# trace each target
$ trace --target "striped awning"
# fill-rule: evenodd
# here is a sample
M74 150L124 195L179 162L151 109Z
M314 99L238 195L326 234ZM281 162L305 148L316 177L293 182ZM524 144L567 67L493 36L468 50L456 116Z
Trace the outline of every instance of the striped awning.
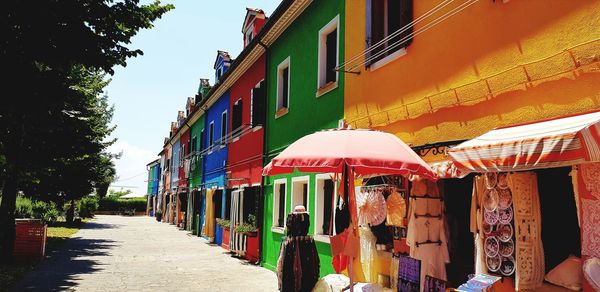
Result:
M510 171L567 166L588 162L600 161L600 112L589 113L557 118L513 126L495 129L480 136L449 149L448 153L453 159L456 166L466 171L477 172Z

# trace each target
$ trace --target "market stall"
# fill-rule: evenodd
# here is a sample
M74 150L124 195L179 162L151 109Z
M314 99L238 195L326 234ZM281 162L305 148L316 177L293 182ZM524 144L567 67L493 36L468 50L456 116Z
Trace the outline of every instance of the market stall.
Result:
M595 281L594 276L584 271L583 267L589 262L590 271L597 271L600 267L592 267L593 259L599 257L600 220L598 215L600 208L600 192L594 191L600 188L600 112L592 112L496 129L452 148L449 152L456 166L463 170L479 174L474 178L471 211L471 230L475 236L476 256L476 272L496 274L514 282L514 290L535 290L546 291L550 288L549 283L576 290L592 291Z
M304 137L293 143L276 157L265 167L263 175L272 175L292 172L296 170L303 172L333 173L342 183L339 189L340 199L332 198L335 208L335 227L337 235L331 238L332 254L334 258L333 266L339 271L346 270L350 278L350 289L354 290L353 279L361 274L369 282L378 282L371 276L371 270L375 270L377 265L374 255L377 249L377 240L372 231L376 225L381 225L381 218L387 218L387 211L383 216L376 214L377 208L374 201L384 200L383 189L402 188L388 184L384 188L365 187L359 190L360 195L355 194L355 177L370 177L382 175L398 175L403 176L416 175L424 179L434 180L438 177L425 162L409 147L392 134L377 131L365 130L338 129L318 132ZM388 228L383 224L381 234L388 233ZM420 246L433 246L428 243L414 242ZM368 196L368 188L372 188L373 194ZM404 187L409 186L404 179ZM397 193L402 198L396 200L401 201L403 196ZM412 259L408 255L405 259ZM386 285L385 280L381 284Z

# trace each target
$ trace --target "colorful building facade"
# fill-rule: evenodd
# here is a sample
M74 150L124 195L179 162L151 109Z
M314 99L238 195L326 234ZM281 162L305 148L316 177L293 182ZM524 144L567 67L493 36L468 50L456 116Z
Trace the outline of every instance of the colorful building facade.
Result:
M344 25L345 13L344 1L313 1L305 9L268 48L267 61L267 97L265 143L265 164L289 145L305 135L324 129L336 128L343 117L344 75L333 70L344 57ZM323 217L332 215L326 211L325 202L331 200L333 189L324 187L331 184L329 175L296 173L291 175L268 176L264 181L264 213L262 233L263 238L261 256L263 266L274 270L278 259L281 240L284 235L285 217L296 205L304 205L311 215L310 234L314 234L321 263L320 267L322 276L333 272L329 239L329 229L322 226L330 221ZM299 49L298 44L302 44L303 49Z
M600 4L595 1L475 1L465 6L463 2L441 6L440 1L372 1L346 1L346 58L341 70L345 72L344 119L355 128L370 128L393 133L419 151L426 159L437 156L434 160L449 160L446 151L449 147L496 129L547 119L554 119L598 109L598 95L600 84L597 55L600 42ZM581 253L577 215L569 174L571 168L564 168L534 170L540 186L542 240L544 244L546 273L571 254ZM450 192L445 202L448 225L454 226L450 233L459 244L454 244L450 250L450 262L447 266L449 286L456 287L474 270L472 235L468 228L468 215L460 212L468 210L474 177L468 176L462 179L444 179L439 182ZM399 18L389 18L390 6L397 10ZM561 219L555 220L552 212L561 212Z

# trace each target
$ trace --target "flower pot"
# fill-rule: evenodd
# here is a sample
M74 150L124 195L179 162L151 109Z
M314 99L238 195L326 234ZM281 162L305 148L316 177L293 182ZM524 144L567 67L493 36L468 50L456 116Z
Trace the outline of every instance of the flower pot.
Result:
M225 250L229 250L230 249L229 245L230 235L230 229L228 228L224 228L223 231L223 233L221 247L225 249Z
M243 232L242 234L246 235L248 237L257 237L257 231L253 231L255 232Z

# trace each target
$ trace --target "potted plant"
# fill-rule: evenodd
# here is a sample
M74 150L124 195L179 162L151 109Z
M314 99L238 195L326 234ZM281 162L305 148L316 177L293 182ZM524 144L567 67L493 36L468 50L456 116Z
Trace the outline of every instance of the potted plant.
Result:
M253 215L249 215L248 219L249 223L244 222L240 224L235 226L235 232L242 233L249 237L256 237L257 235L258 229L256 226L256 217Z
M222 232L222 240L221 245L224 249L229 250L230 227L231 221L226 219L217 218L217 225L221 226Z

